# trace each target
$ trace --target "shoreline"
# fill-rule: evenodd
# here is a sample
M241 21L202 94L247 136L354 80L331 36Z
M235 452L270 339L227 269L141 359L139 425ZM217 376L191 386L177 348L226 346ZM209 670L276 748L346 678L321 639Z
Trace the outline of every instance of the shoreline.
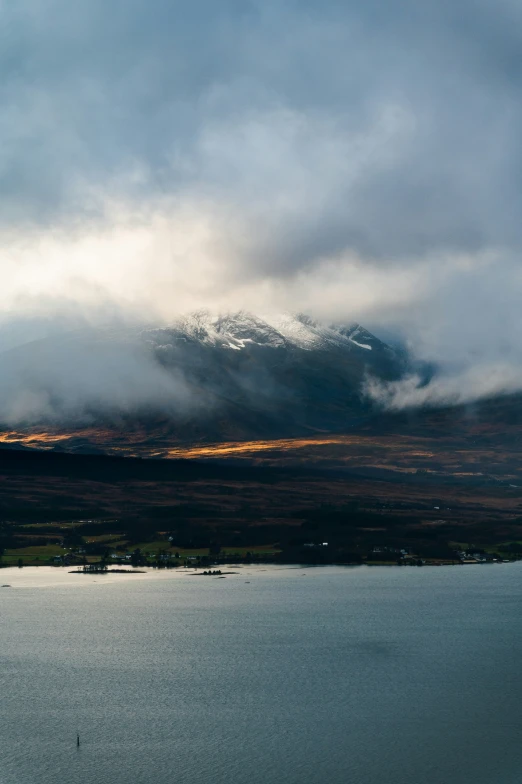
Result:
M421 567L482 566L504 565L517 563L520 559L507 559L494 561L442 561L438 562L432 561L398 563L394 561L347 562L318 563L308 562L269 562L245 564L241 562L227 564L227 568L257 568L261 567L282 568L306 568L310 569L336 567L364 567L373 568L377 567L417 568ZM6 570L13 570L17 572L28 570L42 570L46 569L58 572L65 570L71 574L88 574L92 575L115 574L138 574L161 573L179 574L186 573L203 575L210 566L194 566L160 567L148 565L127 569L114 568L85 570L81 567L71 569L72 564L28 564L21 566L13 564L0 564L0 574ZM236 572L229 572L229 574L236 574Z
M240 562L233 564L227 564L227 571L222 571L221 575L238 575L245 570L252 570L258 572L267 572L309 569L310 570L335 569L384 568L404 568L469 566L503 566L520 562L519 559L497 561L479 562L425 562L421 564L414 563L380 562L345 563L341 562L321 563L270 562L245 564ZM83 571L83 567L71 568L71 565L29 564L24 566L10 565L0 565L0 573L21 574L29 572L42 572L60 574L79 574L97 577L108 575L133 575L210 576L219 577L220 574L209 571L209 566L184 566L165 568L150 565L125 569L113 568ZM228 571L228 569L238 569L242 571Z
M207 585L207 580L191 580L193 576L203 577L203 571L195 568L163 569L148 568L137 571L126 570L116 573L88 573L80 581L76 576L77 572L52 566L30 566L21 568L15 567L4 567L0 577L0 596L4 590L7 596L12 590L23 589L50 589L67 590L74 587L97 589L106 586L146 584L153 585L167 581L183 585ZM322 574L329 574L331 578L340 579L367 579L371 573L383 575L387 573L394 583L396 576L402 573L414 576L416 571L389 569L373 569L370 565L362 564L333 564L317 566L289 564L268 564L264 565L238 565L233 574L223 575L208 575L208 585L215 591L218 580L223 586L230 585L235 590L251 589L249 584L255 585L258 580L274 580L283 579L300 580L307 577L311 579ZM429 569L429 574L439 573L443 576L446 571ZM452 570L453 574L467 574L469 570ZM488 569L487 574L497 571Z
M22 570L27 569L47 569L58 570L67 569L72 573L89 573L93 574L112 573L126 573L130 574L143 573L143 569L155 572L183 573L189 571L201 573L205 570L224 568L293 567L300 568L337 567L354 567L365 566L372 567L391 566L403 568L408 567L435 566L464 566L501 565L515 563L522 559L515 558L481 561L473 559L465 560L456 560L411 558L413 559L400 562L396 560L369 560L348 562L338 561L327 562L287 561L241 561L222 563L218 561L208 564L172 565L140 564L135 567L120 568L123 564L106 564L106 569L96 569L97 563L91 563L92 570L83 570L83 564L67 563L30 563L19 565L14 563L10 564L0 563L0 571L8 569Z

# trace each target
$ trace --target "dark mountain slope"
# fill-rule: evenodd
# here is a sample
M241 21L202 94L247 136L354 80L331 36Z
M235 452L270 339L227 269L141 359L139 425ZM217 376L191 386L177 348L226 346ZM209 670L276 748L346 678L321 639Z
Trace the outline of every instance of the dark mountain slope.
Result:
M362 392L368 374L383 380L399 379L407 367L407 357L386 345L358 325L322 325L305 316L285 316L270 322L243 312L220 317L199 313L180 320L169 327L85 332L31 344L0 356L0 420L17 426L96 427L144 428L153 437L157 428L169 431L174 442L292 436L323 430L345 430L360 422L373 408Z

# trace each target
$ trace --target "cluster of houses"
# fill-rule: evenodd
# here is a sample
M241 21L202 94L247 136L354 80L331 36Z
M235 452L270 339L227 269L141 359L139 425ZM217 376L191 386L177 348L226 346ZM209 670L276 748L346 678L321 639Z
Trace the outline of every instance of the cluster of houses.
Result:
M466 564L489 563L503 561L495 554L485 552L484 550L471 548L473 549L454 551L454 560ZM369 556L370 561L372 555L382 558L386 553L391 557L406 561L419 559L419 555L414 553L409 549L389 547L385 546L375 546Z
M410 555L410 550L403 548L398 548L381 546L377 546L372 549L372 554L378 554L389 553L397 556L398 557L402 557Z
M467 550L463 551L458 551L457 555L458 555L462 563L482 563L495 562L499 561L498 557L490 553L487 553L481 550Z

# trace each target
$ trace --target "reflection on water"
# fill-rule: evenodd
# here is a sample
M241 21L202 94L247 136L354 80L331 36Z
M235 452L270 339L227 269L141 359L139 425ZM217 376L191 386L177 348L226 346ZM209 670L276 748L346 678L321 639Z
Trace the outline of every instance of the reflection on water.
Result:
M0 781L4 784L48 784L73 779L84 784L142 782L265 784L329 782L335 784L509 784L522 779L522 688L518 663L522 649L522 564L429 569L385 568L243 568L231 577L193 579L182 570L141 575L71 575L61 569L1 569L0 604L1 639L0 654ZM76 731L81 734L81 747L76 748Z

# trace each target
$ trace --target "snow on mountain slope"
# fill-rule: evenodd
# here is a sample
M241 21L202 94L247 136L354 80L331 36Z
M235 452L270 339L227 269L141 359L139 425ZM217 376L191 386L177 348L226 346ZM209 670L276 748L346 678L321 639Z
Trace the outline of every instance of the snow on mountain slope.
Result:
M286 314L276 319L274 323L282 334L292 343L302 348L326 348L331 346L351 348L350 344L364 350L372 350L374 344L385 345L358 324L344 325L332 324L328 325L315 321L305 314Z
M179 439L204 438L225 439L281 436L325 429L343 429L369 412L371 405L362 392L367 377L388 381L402 377L408 360L359 325L324 324L300 313L264 318L245 312L216 315L202 310L179 318L168 326L87 330L38 341L0 355L0 422L39 424L46 422L78 422L143 421L145 430L155 430L152 422L162 416Z
M383 350L393 353L391 349L358 324L342 325L332 324L328 325L314 320L305 314L285 314L273 317L261 318L243 311L224 315L214 315L207 311L199 311L177 319L167 328L148 330L143 335L146 339L160 343L163 338L168 342L187 340L198 342L205 345L235 350L240 350L249 345L254 345L275 348L297 348L305 350L315 350L337 348L361 350L368 352L374 349Z
M179 318L166 327L143 330L142 337L153 344L169 346L185 343L194 343L210 347L235 350L240 350L249 344L277 347L284 345L284 338L266 322L250 314L242 312L224 315L214 315L206 311L198 311Z

